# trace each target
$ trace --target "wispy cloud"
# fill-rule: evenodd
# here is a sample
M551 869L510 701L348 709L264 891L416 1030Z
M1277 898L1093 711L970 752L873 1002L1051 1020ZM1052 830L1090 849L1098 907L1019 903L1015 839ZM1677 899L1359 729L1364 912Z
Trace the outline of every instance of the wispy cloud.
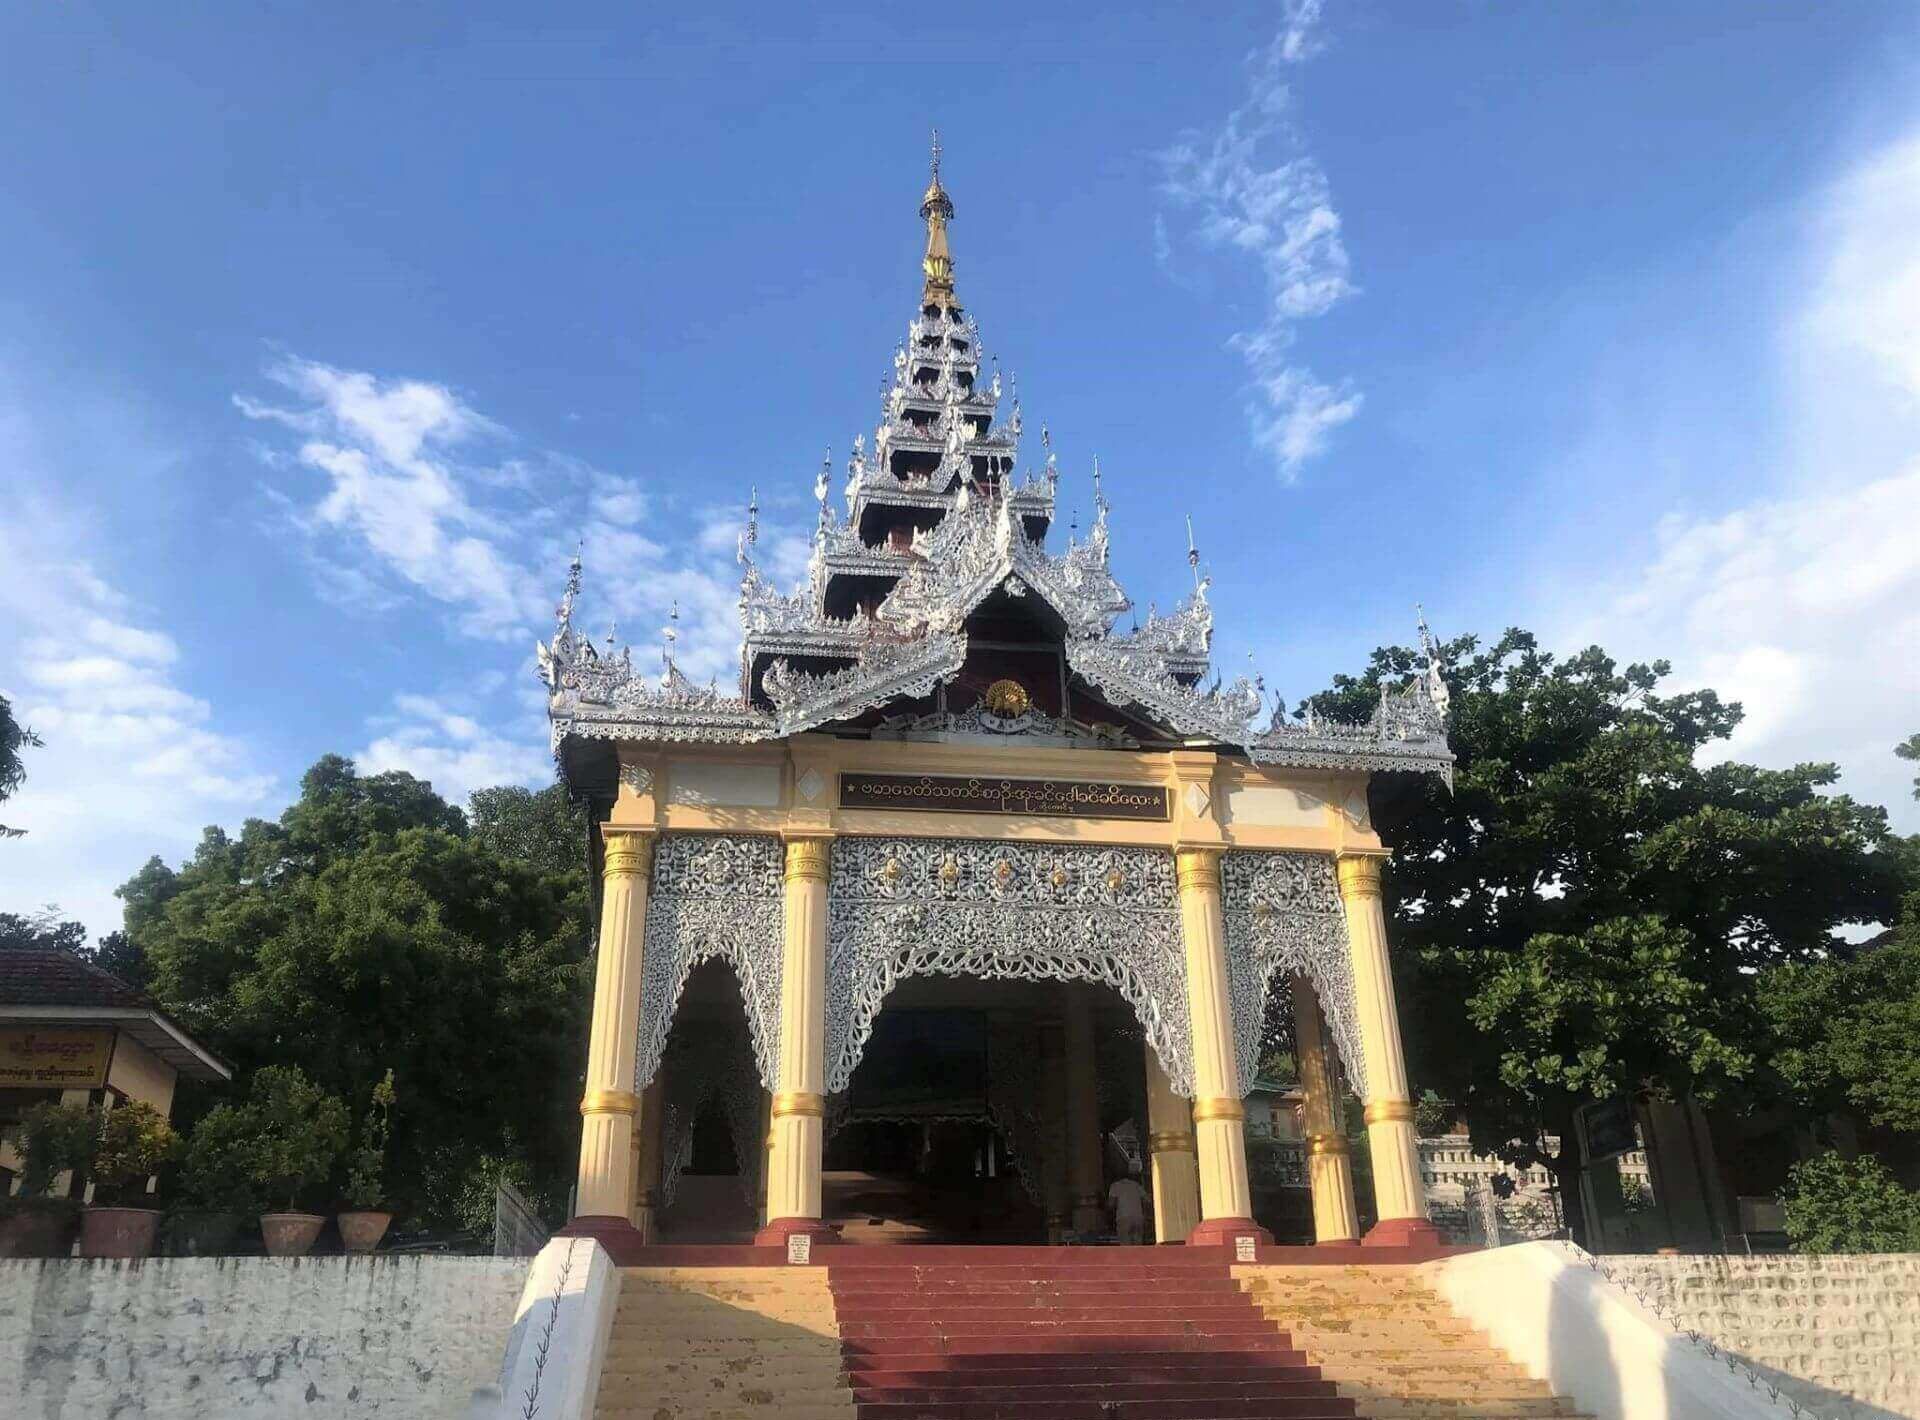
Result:
M589 571L583 616L635 643L645 664L677 605L677 662L694 678L730 675L737 662L737 580L731 556L744 511L687 505L684 478L608 473L554 450L532 448L445 383L352 370L288 355L267 369L274 396L235 395L235 405L248 418L286 433L260 444L269 500L302 544L320 592L339 604L374 614L422 602L442 608L456 634L525 648L547 630L566 561L579 546ZM805 563L791 531L764 530L762 548L777 576Z
M1601 586L1600 592L1562 593L1565 640L1596 640L1624 654L1667 656L1683 684L1710 685L1746 706L1747 719L1725 751L1769 763L1837 759L1850 792L1889 807L1898 823L1920 828L1906 785L1912 771L1891 753L1920 720L1920 525L1920 366L1913 332L1920 331L1920 253L1911 240L1920 216L1920 133L1869 158L1822 196L1813 226L1818 240L1805 297L1782 337L1789 354L1784 402L1793 409L1788 449L1779 468L1756 471L1776 489L1740 507L1712 515L1668 515L1658 526L1656 555Z
M239 817L264 805L276 785L251 745L220 726L212 703L186 689L181 677L188 672L175 639L101 576L83 557L89 539L71 514L35 494L15 500L0 527L0 690L45 745L26 752L28 781L6 805L6 822L27 829L26 836L0 845L0 905L12 910L53 903L97 933L117 928L121 911L111 892L149 853L185 854L209 820ZM32 472L15 467L24 489Z
M485 725L476 708L472 714L457 707L448 699L416 694L396 695L391 712L375 718L373 739L353 756L361 772L371 774L400 769L430 782L444 798L461 804L477 789L510 783L536 787L552 781L553 768L544 743L533 733L503 733Z
M1189 132L1159 154L1163 174L1162 191L1174 206L1193 215L1192 238L1206 248L1241 252L1257 261L1264 282L1266 310L1260 324L1235 334L1230 342L1245 360L1251 378L1250 423L1254 441L1271 455L1281 476L1291 481L1305 462L1325 450L1332 432L1358 414L1363 398L1350 381L1325 381L1293 357L1298 323L1323 314L1356 292L1327 176L1308 150L1292 118L1295 101L1288 74L1321 50L1321 0L1289 0L1283 25L1270 44L1248 57L1249 97L1214 130ZM1163 269L1176 270L1175 246L1163 213L1156 214L1155 250Z

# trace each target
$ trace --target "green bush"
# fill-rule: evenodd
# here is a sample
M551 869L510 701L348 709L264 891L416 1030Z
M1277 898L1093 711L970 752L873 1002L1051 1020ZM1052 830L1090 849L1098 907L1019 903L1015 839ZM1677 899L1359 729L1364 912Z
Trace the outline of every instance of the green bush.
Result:
M1920 1193L1904 1188L1879 1160L1868 1155L1849 1160L1831 1151L1798 1164L1791 1171L1782 1197L1788 1234L1795 1252L1814 1254L1904 1252L1920 1250Z
M396 1099L393 1071L388 1069L382 1081L373 1088L367 1113L363 1116L359 1142L350 1152L346 1197L351 1206L360 1209L376 1209L384 1199L383 1180L387 1147L391 1131L391 1112Z
M46 1197L58 1176L65 1171L84 1171L91 1160L95 1139L93 1113L83 1104L64 1105L49 1102L33 1106L24 1114L19 1145L23 1161L19 1198Z
M243 1106L219 1105L206 1114L193 1129L186 1147L180 1182L185 1201L208 1211L252 1216L263 1211L266 1199L255 1178L258 1124Z
M166 1117L148 1103L136 1101L94 1111L92 1126L92 1177L95 1187L94 1202L104 1205L138 1203L144 1199L146 1180L179 1153L180 1141Z
M255 1072L245 1105L217 1107L199 1122L188 1148L183 1181L190 1196L204 1206L222 1211L253 1212L284 1199L288 1211L296 1209L303 1191L326 1178L349 1140L347 1105L308 1079L297 1067L268 1066Z
M272 1199L286 1198L289 1212L295 1208L302 1189L325 1178L348 1144L349 1113L346 1104L308 1079L298 1067L266 1066L254 1073L247 1109L257 1123L254 1180L267 1188Z

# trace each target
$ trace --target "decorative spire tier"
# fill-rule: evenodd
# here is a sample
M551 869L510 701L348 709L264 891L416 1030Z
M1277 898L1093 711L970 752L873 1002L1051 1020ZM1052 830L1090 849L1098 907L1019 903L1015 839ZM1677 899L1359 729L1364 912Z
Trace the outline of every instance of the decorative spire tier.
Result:
M895 353L872 440L854 438L841 499L833 499L831 455L813 481L818 512L806 585L783 593L757 567L758 501L754 493L739 546L742 661L737 688L694 687L666 653L658 679L635 673L630 652L599 651L572 626L582 567L574 559L551 642L537 647L557 758L568 773L569 755L596 741L749 743L815 730L880 737L944 736L981 730L1089 747L1214 744L1278 766L1452 773L1439 655L1421 619L1426 671L1404 689L1388 690L1365 726L1283 721L1278 710L1259 728L1265 688L1249 676L1206 690L1213 624L1209 590L1189 521L1187 554L1194 590L1176 609L1117 633L1115 624L1133 605L1110 569L1109 503L1096 459L1092 475L1093 522L1058 555L1046 549L1060 473L1049 434L1042 474L1015 475L1023 419L1016 385L994 365L983 381L980 330L958 303L947 231L955 207L942 182L938 133L919 214L926 227L921 303ZM1039 656L1058 666L1049 703L1012 720L987 708L982 682L996 655L1031 668Z

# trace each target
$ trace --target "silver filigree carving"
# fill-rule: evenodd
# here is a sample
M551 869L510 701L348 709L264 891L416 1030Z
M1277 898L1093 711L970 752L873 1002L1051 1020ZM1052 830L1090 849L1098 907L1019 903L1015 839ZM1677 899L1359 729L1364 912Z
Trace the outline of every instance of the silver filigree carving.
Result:
M1235 851L1222 855L1222 898L1229 986L1242 1085L1250 1089L1257 1069L1270 994L1285 990L1285 977L1298 971L1314 984L1350 1083L1364 1099L1366 1086L1349 941L1333 858L1321 853Z
M668 834L656 847L643 943L635 1090L645 1089L659 1067L680 997L694 967L710 958L726 961L736 976L760 1074L767 1088L775 1088L778 1076L784 854L780 841L774 837Z
M1113 987L1132 1005L1177 1090L1190 1092L1191 1054L1183 945L1172 854L1164 850L943 839L842 839L834 841L829 889L826 1033L827 1089L836 1092L849 1083L886 995L900 979L918 975L954 975L978 979L1092 981Z

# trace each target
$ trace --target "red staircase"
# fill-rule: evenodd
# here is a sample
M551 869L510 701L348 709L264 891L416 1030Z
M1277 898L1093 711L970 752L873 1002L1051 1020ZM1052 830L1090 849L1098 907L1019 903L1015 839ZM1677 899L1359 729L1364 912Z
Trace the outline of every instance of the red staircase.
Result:
M972 1256L947 1258L961 1248L914 1249L925 1261L894 1256L869 1263L841 1252L827 1264L842 1336L843 1364L861 1420L1253 1420L1346 1420L1355 1410L1232 1280L1227 1260L1171 1249L965 1249Z

